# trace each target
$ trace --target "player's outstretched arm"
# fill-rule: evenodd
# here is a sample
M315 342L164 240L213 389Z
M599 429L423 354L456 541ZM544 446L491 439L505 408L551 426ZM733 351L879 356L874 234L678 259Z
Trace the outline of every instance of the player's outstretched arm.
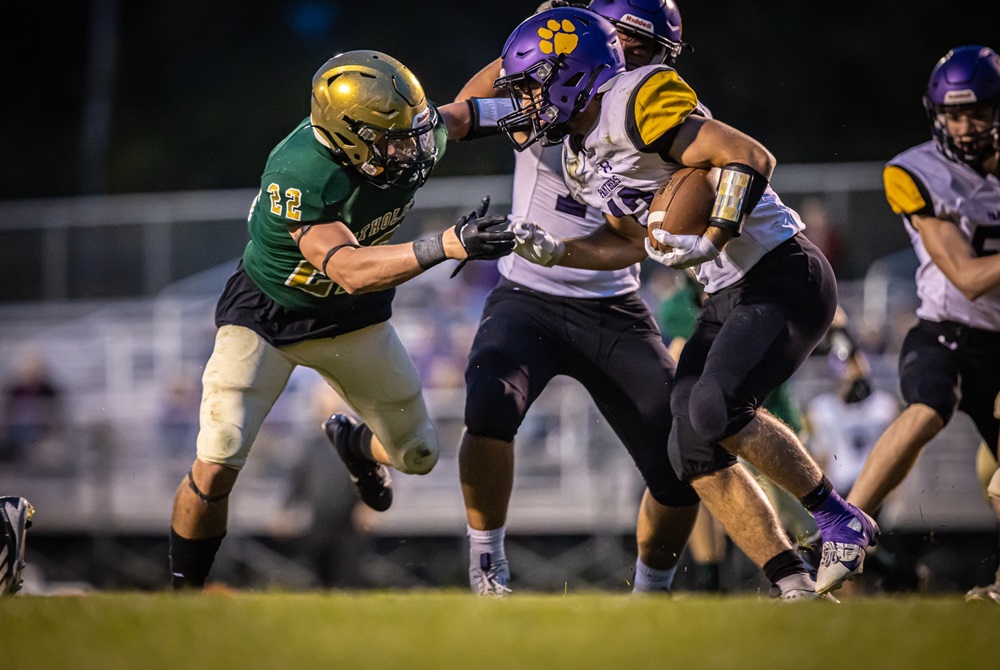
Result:
M934 217L912 215L911 222L919 233L926 249L934 262L951 282L970 300L974 300L986 293L1000 287L1000 254L979 256L954 223Z
M536 224L528 222L518 222L512 228L517 240L515 251L519 255L534 263L545 266L559 265L576 268L600 270L615 270L627 267L646 258L643 243L645 236L641 227L632 220L607 217L608 221L584 237L577 238L557 239Z
M500 74L502 59L498 58L485 66L466 83L455 98L455 102L462 102L474 97L483 98L496 97L504 94L494 88L494 83Z
M489 200L488 195L476 210L458 220L456 225L435 236L408 243L362 247L346 225L338 221L297 227L290 230L304 258L350 294L380 291L399 285L447 259L463 260L494 259L512 252L514 244L514 234L506 230L506 217L486 217Z

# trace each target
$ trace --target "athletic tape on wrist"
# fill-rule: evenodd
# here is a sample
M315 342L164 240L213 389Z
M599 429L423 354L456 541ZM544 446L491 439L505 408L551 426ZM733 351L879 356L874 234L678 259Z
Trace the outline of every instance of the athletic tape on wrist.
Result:
M443 245L443 233L427 238L422 238L413 242L413 251L417 261L421 268L426 270L442 262L447 259Z

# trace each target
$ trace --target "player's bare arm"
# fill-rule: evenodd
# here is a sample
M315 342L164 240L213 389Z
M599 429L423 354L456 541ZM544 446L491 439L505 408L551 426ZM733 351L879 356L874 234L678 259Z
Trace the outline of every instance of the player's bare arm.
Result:
M945 275L969 300L973 300L1000 286L1000 254L977 256L974 250L960 230L954 223L934 217L913 215L910 221L919 233L926 249L933 261Z
M424 271L414 250L414 243L380 245L361 248L356 238L343 223L335 221L326 223L300 226L290 229L290 234L297 244L304 258L350 294L378 291L394 287L418 275ZM449 228L442 235L443 252L447 258L462 260L468 255L453 228Z
M475 97L484 98L501 96L505 94L495 89L493 84L500 74L502 59L498 58L485 66L468 81L455 98L455 102L462 102Z
M565 254L557 264L569 267L599 270L615 270L624 268L646 259L644 241L646 236L645 229L630 217L617 217L605 215L606 223L584 237L564 240Z
M776 159L762 144L738 130L720 121L691 114L678 128L678 132L669 152L670 157L686 166L707 168L724 166L729 163L741 163L753 168L769 181L776 164Z

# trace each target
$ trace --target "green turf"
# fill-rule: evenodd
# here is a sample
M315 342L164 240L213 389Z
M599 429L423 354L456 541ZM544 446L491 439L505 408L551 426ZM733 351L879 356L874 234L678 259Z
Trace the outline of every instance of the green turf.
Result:
M816 602L789 606L755 597L678 597L673 600L612 595L517 595L504 601L480 600L460 591L390 593L242 593L234 595L105 594L76 597L19 597L0 601L0 670L152 669L191 670L345 668L451 668L477 670L493 668L678 668L689 670L708 668L831 668L884 670L888 668L999 668L995 645L1000 631L1000 606L964 603L959 596L855 599L838 605Z

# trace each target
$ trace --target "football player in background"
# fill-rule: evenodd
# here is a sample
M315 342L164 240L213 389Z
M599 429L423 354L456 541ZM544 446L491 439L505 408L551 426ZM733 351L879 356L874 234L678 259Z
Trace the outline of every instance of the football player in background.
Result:
M375 51L352 51L331 58L313 77L311 113L270 153L248 221L250 240L235 274L229 280L217 305L215 349L205 369L196 460L175 495L170 540L172 583L175 588L202 587L227 529L228 497L264 419L297 365L314 368L363 421L335 413L324 428L348 468L362 501L377 511L388 508L393 498L387 465L412 475L429 473L438 459L438 439L424 403L419 375L388 320L395 287L447 259L494 259L512 251L513 234L489 229L506 219L485 217L487 198L476 211L439 235L409 243L387 244L412 206L414 196L444 152L447 136L460 138L468 131L468 107L465 103L437 108L428 103L418 79L396 59Z
M564 141L567 184L574 197L604 211L609 221L585 237L558 240L532 221L515 224L518 254L542 265L611 270L626 267L647 257L675 268L694 267L709 296L696 327L679 360L671 401L673 423L669 439L669 457L679 476L691 485L736 543L765 574L784 600L811 599L835 589L861 569L865 548L874 543L878 530L871 518L842 500L790 428L758 409L760 401L798 368L827 330L836 309L837 291L832 268L816 247L804 237L802 220L768 186L775 159L760 143L735 129L699 113L697 95L672 68L654 64L625 73L623 53L613 26L593 13L558 7L524 21L509 38L503 52L503 75L496 85L508 89L518 110L498 121L512 142L523 150L538 140L548 144ZM649 246L644 226L654 192L683 165L721 168L721 180L706 234L677 236L659 230L656 239L672 248L664 253ZM793 495L813 514L822 533L824 561L814 582L799 554L793 549L760 487L736 458L740 456ZM526 124L532 129L523 138L512 132Z
M638 555L633 586L634 592L669 592L680 555L698 511L698 497L690 486L679 481L669 463L664 443L671 426L669 398L674 366L647 307L639 295L639 263L618 270L598 271L568 268L545 268L512 254L499 260L502 279L488 297L466 367L465 431L460 448L460 477L467 513L471 588L481 595L502 596L509 591L510 572L505 550L506 519L514 481L514 439L529 408L555 375L567 375L582 383L629 452L647 484L640 508L637 530ZM564 236L583 236L603 224L602 212L571 199L562 174L561 146L542 147L537 142L515 156L512 221L538 221L548 230ZM673 0L594 0L589 7L613 21L624 48L627 69L654 63L672 64L682 48L680 14ZM459 93L458 100L502 94L492 86L500 74L499 58L479 72ZM512 110L509 100L471 100L477 118L483 118L482 104Z
M901 215L920 263L915 279L919 296L918 323L908 333L900 350L899 371L901 392L907 407L878 440L850 493L849 501L870 513L876 513L885 498L908 474L924 445L943 429L958 408L970 416L995 458L997 453L1000 406L1000 168L1000 57L991 49L977 44L953 48L933 68L923 100L933 137L889 160L883 174L886 197L893 210ZM969 598L1000 601L1000 572L992 585L971 591ZM988 485L991 503L1000 518L1000 470Z
M22 582L21 573L25 566L25 551L26 531L31 525L34 508L25 498L16 496L0 496L0 596L12 595L21 589Z

